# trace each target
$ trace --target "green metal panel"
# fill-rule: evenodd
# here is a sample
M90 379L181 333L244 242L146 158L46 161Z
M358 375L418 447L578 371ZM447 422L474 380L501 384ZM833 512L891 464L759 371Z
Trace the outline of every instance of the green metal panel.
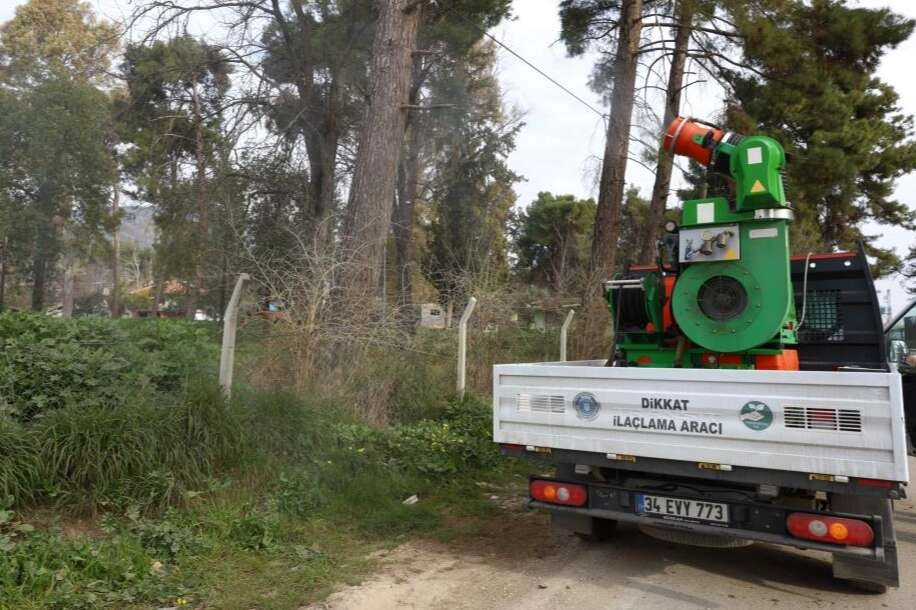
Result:
M686 268L676 282L672 299L673 313L682 331L693 342L713 352L742 352L773 341L781 341L781 332L791 313L792 291L788 253L788 234L786 221L782 220L743 222L739 228L742 248L741 261L725 261L693 264ZM732 278L740 284L746 295L746 304L738 315L728 319L714 320L702 311L699 299L701 290L706 282L719 277Z
M785 164L785 155L781 146L770 138L762 136L751 136L743 139L736 147L730 158L730 171L736 182L737 191L736 198L736 211L742 211L766 208L785 207L786 200L780 171Z
M692 226L710 224L727 224L752 218L752 214L737 214L729 208L727 200L721 197L684 201L682 207L681 226ZM713 219L709 220L710 203L711 205ZM702 209L704 218L699 217Z

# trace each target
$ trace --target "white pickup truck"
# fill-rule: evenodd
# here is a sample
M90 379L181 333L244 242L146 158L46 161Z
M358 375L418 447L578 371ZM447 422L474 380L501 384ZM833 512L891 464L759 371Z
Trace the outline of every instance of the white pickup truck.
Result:
M493 371L494 438L505 454L546 460L556 464L556 475L531 477L529 507L550 510L554 525L570 529L585 538L605 538L619 520L648 526L654 534L686 542L727 546L755 540L832 553L834 575L873 592L899 585L893 501L904 496L909 478L907 462L908 445L900 373L886 364L880 319L871 315L873 291L855 279L851 266L864 267L864 259L851 254L846 260L836 256L821 263L823 274L812 274L809 290L835 290L834 327L799 343L803 371L782 371L609 367L602 361L496 365Z

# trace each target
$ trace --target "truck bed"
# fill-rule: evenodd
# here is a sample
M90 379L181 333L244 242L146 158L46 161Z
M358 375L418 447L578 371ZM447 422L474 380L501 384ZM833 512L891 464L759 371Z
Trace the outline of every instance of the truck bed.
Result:
M908 470L900 375L894 372L830 371L766 371L605 367L603 361L496 365L494 369L494 439L497 443L528 446L535 450L560 449L598 453L626 460L650 458L709 464L712 468L747 467L823 476L850 477L908 482ZM580 395L581 412L573 406ZM598 403L596 412L590 408L590 400Z

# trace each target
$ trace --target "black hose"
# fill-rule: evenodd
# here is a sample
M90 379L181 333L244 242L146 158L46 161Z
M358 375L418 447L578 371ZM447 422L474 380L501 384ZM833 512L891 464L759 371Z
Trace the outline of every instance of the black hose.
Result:
M616 353L618 342L618 330L620 327L620 321L622 306L622 286L618 286L617 291L617 305L615 308L615 314L613 324L613 332L609 359L604 366L612 367L616 365Z

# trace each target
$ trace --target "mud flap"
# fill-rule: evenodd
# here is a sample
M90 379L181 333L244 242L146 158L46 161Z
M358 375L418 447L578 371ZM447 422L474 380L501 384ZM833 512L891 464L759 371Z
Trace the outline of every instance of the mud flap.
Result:
M554 528L572 531L578 534L589 535L594 534L593 519L586 515L568 512L550 511L551 525Z
M831 507L834 511L855 514L875 515L881 518L883 549L883 560L863 558L838 554L833 554L833 574L835 578L847 580L857 583L880 585L891 587L899 587L899 573L892 501L887 499L835 494L831 499Z

